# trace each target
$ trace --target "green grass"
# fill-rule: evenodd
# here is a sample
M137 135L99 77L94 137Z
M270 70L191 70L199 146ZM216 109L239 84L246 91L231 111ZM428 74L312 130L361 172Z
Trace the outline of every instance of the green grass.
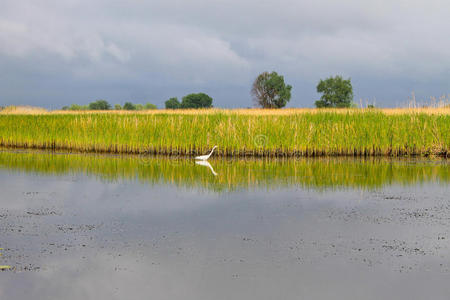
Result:
M377 155L399 156L404 155L446 155L450 153L450 115L439 115L414 113L388 115L381 112L375 112L347 113L323 112L282 115L250 115L226 113L168 114L105 114L99 113L77 114L47 114L29 115L23 114L0 115L0 145L8 147L60 149L88 152L133 153L153 153L179 155L193 155L205 153L214 145L219 145L218 154L230 156L299 156L350 155L354 156Z

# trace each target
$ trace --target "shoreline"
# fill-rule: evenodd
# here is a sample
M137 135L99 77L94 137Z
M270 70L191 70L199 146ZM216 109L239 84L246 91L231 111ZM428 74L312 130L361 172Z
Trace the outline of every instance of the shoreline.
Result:
M421 158L435 157L439 158L450 159L450 151L438 152L413 152L403 149L394 149L387 153L378 152L371 149L355 150L352 152L328 152L324 150L307 149L303 151L288 152L267 150L252 150L240 149L231 151L224 151L216 150L211 158L266 158L270 159L283 158L302 158L337 157L361 158L368 157L391 158L405 158L412 157ZM203 152L197 151L194 149L188 150L172 148L148 149L135 149L117 146L115 145L107 148L92 146L93 147L72 148L55 144L33 145L21 145L15 144L9 145L0 141L0 149L13 150L39 150L51 152L62 151L63 154L100 154L123 155L155 156L178 157L182 157L188 159L194 159L195 156L206 154Z

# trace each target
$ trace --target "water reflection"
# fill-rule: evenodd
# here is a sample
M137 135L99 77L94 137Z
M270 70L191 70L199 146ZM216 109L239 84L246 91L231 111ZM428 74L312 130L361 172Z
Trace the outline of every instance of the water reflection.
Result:
M207 161L196 161L195 163L198 165L204 166L209 168L214 176L217 176L218 175L214 170L210 163Z
M333 158L286 160L213 160L200 166L191 159L71 154L54 154L43 152L0 152L0 248L0 264L13 267L0 275L0 299L144 299L149 298L164 299L358 299L449 299L450 247L449 163L444 160L337 159Z
M375 188L393 184L408 185L426 182L434 182L447 184L450 180L449 161L441 159L434 160L373 158L316 158L256 160L232 160L218 159L212 160L214 168L207 162L198 162L209 169L196 167L192 159L178 159L158 157L121 156L76 154L21 151L23 152L0 151L0 168L17 171L34 172L40 174L83 174L112 182L116 181L137 179L143 183L156 184L166 183L189 188L201 188L216 191L222 191L263 187L300 186L306 188L320 189L329 188Z

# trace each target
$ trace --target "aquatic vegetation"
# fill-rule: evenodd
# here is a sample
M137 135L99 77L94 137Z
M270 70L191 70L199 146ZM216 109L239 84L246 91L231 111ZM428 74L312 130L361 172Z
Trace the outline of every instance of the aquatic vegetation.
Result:
M263 110L251 110L247 113L243 110L207 110L147 113L101 113L97 112L75 113L11 114L0 114L0 146L11 147L114 153L142 153L180 155L199 155L208 151L215 145L219 145L217 156L262 156L266 157L283 156L365 156L440 155L447 156L450 151L450 114L442 113L446 109L437 109L435 113L421 113L407 110L403 113L386 113L380 110L350 110L313 110L290 113L289 110L270 113Z

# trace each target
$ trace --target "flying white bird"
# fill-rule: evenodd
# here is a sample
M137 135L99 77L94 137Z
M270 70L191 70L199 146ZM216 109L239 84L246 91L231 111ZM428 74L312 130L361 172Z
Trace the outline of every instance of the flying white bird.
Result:
M195 157L196 160L201 160L205 161L209 159L209 157L210 157L217 146L214 146L211 151L208 155L204 155Z

